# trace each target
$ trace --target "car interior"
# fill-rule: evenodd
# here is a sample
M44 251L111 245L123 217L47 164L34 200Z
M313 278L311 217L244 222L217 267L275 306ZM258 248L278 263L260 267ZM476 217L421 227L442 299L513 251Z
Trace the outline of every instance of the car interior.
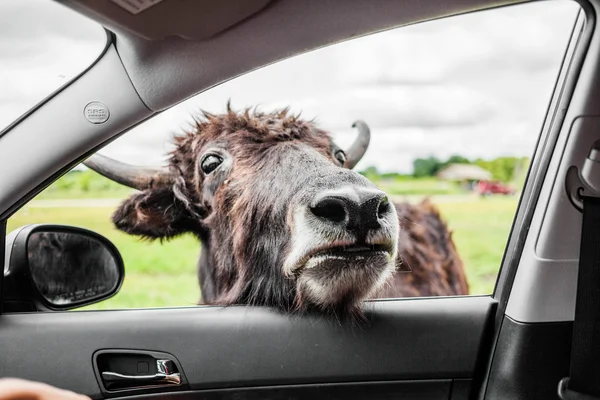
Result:
M578 278L585 196L595 197L595 143L600 137L600 33L594 22L599 0L577 0L580 9L568 43L509 236L494 292L490 295L376 300L367 302L368 326L347 326L318 316L287 316L264 307L212 306L69 312L49 298L23 289L32 278L25 261L27 240L53 226L33 226L7 236L6 220L68 171L139 124L201 92L239 76L293 56L369 34L443 18L522 3L514 0L385 1L281 0L164 0L160 1L56 0L58 3L104 26L107 38L105 48L92 65L36 105L0 133L0 259L11 276L3 278L0 323L0 374L45 382L97 398L228 399L516 399L587 398L564 385L572 370L573 335L577 301L579 313ZM102 243L115 260L112 269L124 270L116 248L91 232L62 227L63 232L78 232ZM107 297L118 291L123 277L106 291ZM81 118L91 104L98 104L90 118Z

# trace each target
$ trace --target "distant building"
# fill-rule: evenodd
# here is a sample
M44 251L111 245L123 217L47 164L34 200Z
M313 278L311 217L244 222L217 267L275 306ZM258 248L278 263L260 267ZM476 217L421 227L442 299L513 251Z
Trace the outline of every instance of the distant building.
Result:
M437 172L436 177L440 179L445 180L464 182L486 180L492 180L492 174L488 171L474 164L450 164Z

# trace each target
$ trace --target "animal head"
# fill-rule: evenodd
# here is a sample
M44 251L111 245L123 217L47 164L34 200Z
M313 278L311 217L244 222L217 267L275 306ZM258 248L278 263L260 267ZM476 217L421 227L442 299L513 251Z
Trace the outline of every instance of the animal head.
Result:
M247 110L235 113L228 105L227 112L219 115L203 113L189 132L175 138L175 148L170 155L169 166L161 169L140 168L97 155L84 162L88 167L117 182L139 190L122 204L113 216L113 222L121 231L151 239L166 239L188 232L196 235L203 242L199 270L204 302L211 304L245 304L275 306L287 311L306 310L352 314L360 312L362 301L383 285L395 269L399 226L395 208L384 193L365 177L351 170L365 153L370 139L369 129L364 122L356 121L359 136L349 149L343 150L334 143L330 135L311 122L292 115L286 110L269 113Z

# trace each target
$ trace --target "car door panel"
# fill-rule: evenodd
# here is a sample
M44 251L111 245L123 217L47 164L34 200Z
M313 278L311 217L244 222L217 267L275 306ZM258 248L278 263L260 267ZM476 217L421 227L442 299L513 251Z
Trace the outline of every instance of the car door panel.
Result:
M47 382L99 398L103 396L92 364L93 356L97 351L114 349L162 352L173 355L179 363L191 390L209 390L281 385L299 385L294 390L301 396L331 397L333 393L357 392L345 383L377 384L382 393L428 394L427 398L437 398L436 393L445 393L447 399L453 379L472 379L485 331L496 307L496 302L488 296L377 301L367 303L369 321L366 325L351 326L320 317L291 317L263 308L233 307L200 307L161 309L12 314L0 315L0 352L5 360L0 365L0 376L16 376ZM215 392L206 398L228 398ZM254 388L247 396L260 395ZM174 390L174 388L151 390L155 392ZM334 386L314 386L334 382Z
M375 382L366 382L331 384L294 385L233 389L187 391L169 395L169 399L176 400L259 400L267 399L272 400L327 399L335 400L370 399L393 399L414 400L418 399L437 400L446 400L450 398L450 393L453 393L453 380L421 380L419 381ZM129 400L149 400L157 397L155 395L144 395L125 398ZM453 397L451 399L465 399L469 397Z

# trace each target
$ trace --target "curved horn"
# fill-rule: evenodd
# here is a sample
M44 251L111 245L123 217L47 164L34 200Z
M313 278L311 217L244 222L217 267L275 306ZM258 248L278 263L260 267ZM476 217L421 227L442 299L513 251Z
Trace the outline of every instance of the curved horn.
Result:
M365 153L369 145L370 141L370 130L368 126L363 120L358 120L353 123L352 127L358 128L358 136L354 142L346 152L346 167L351 170L358 163Z
M143 190L158 186L171 184L172 178L167 169L134 166L120 162L99 154L94 154L83 162L84 165L111 180L134 189Z

